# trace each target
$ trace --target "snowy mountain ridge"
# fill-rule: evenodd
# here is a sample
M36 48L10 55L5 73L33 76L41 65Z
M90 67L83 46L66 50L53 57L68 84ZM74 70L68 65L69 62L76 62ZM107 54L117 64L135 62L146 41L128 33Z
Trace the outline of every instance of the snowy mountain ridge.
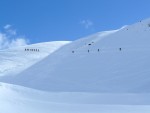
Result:
M30 68L24 71L18 75L13 77L5 78L4 77L2 81L15 84L37 89L41 90L58 92L62 91L69 92L67 91L76 92L85 92L118 93L145 93L150 92L149 87L149 66L150 64L148 60L150 56L148 52L149 48L150 48L149 44L150 40L149 35L150 37L150 25L149 27L150 19L128 26L124 27L118 30L105 32L101 32L90 36L86 38L80 39L64 46L57 51L47 57Z
M49 112L56 113L150 113L150 88L149 90L150 82L150 60L149 62L150 54L150 18L131 25L122 27L121 29L109 31L99 32L93 35L71 42L67 42L56 44L56 49L52 49L51 45L42 44L40 47L44 49L42 54L31 49L38 49L39 45L31 47L22 48L24 54L17 53L15 57L11 58L11 54L6 51L3 51L0 57L5 64L7 68L9 63L5 62L7 58L12 60L25 56L26 62L21 62L22 64L35 59L35 62L27 68L23 67L19 72L19 74L10 74L12 71L6 76L6 74L0 77L0 113L20 113L20 111L23 113L51 113ZM30 49L25 52L24 49ZM35 53L35 57L33 57L33 53ZM19 60L15 60L16 64ZM0 64L4 68L4 64ZM18 63L15 67L19 67ZM47 55L40 56L40 55L45 54ZM29 56L24 55L27 53ZM14 53L14 50L10 52Z
M0 50L0 61L1 59L0 68L0 76L5 76L10 74L11 76L16 74L27 68L44 58L58 49L64 45L70 43L69 41L54 41L52 42L48 42L35 44L23 46L15 48L13 48L5 50ZM29 51L26 51L26 49L29 49Z

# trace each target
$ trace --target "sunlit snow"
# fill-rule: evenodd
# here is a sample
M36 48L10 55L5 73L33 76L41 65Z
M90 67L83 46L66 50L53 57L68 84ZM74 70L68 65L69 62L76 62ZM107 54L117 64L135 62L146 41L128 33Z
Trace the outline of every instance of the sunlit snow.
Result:
M135 24L123 27L121 29L110 31L99 32L93 35L71 42L63 43L62 46L56 44L57 46L49 44L39 44L26 47L17 48L12 50L1 51L0 59L2 59L1 65L0 90L0 112L5 113L70 113L149 113L150 111L150 72L150 60L149 62L150 54L150 18L139 22ZM29 49L39 48L41 52L29 51L24 51L24 49ZM6 74L7 70L12 70ZM54 49L50 48L52 47L57 47ZM25 64L26 66L21 66Z

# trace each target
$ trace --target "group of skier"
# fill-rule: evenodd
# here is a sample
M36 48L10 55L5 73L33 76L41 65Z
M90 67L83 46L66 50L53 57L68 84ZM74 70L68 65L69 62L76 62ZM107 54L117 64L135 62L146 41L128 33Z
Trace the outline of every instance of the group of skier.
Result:
M123 48L119 48L119 51L123 50L121 49ZM101 49L97 49L98 53L100 50ZM72 51L72 53L75 53L75 51ZM88 50L88 54L90 51L91 50Z
M41 50L37 49L29 49L25 48L25 51L32 51L39 52Z

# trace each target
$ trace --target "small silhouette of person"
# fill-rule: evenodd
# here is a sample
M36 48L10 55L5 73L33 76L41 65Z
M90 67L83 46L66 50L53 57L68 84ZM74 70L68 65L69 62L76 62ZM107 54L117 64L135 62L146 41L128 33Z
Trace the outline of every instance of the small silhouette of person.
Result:
M119 48L120 51L123 49Z
M100 51L98 48L98 53Z

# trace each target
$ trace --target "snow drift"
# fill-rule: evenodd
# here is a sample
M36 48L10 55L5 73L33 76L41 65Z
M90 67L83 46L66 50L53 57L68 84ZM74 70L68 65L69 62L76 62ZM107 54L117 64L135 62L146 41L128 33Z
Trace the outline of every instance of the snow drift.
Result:
M106 113L149 113L150 109L150 100L149 98L150 94L108 94L102 93L104 94L97 93L93 93L73 92L61 92L57 93L51 92L45 92L28 88L27 88L20 86L12 85L8 84L0 83L0 112L3 113L44 113L74 113L101 113L99 112Z

